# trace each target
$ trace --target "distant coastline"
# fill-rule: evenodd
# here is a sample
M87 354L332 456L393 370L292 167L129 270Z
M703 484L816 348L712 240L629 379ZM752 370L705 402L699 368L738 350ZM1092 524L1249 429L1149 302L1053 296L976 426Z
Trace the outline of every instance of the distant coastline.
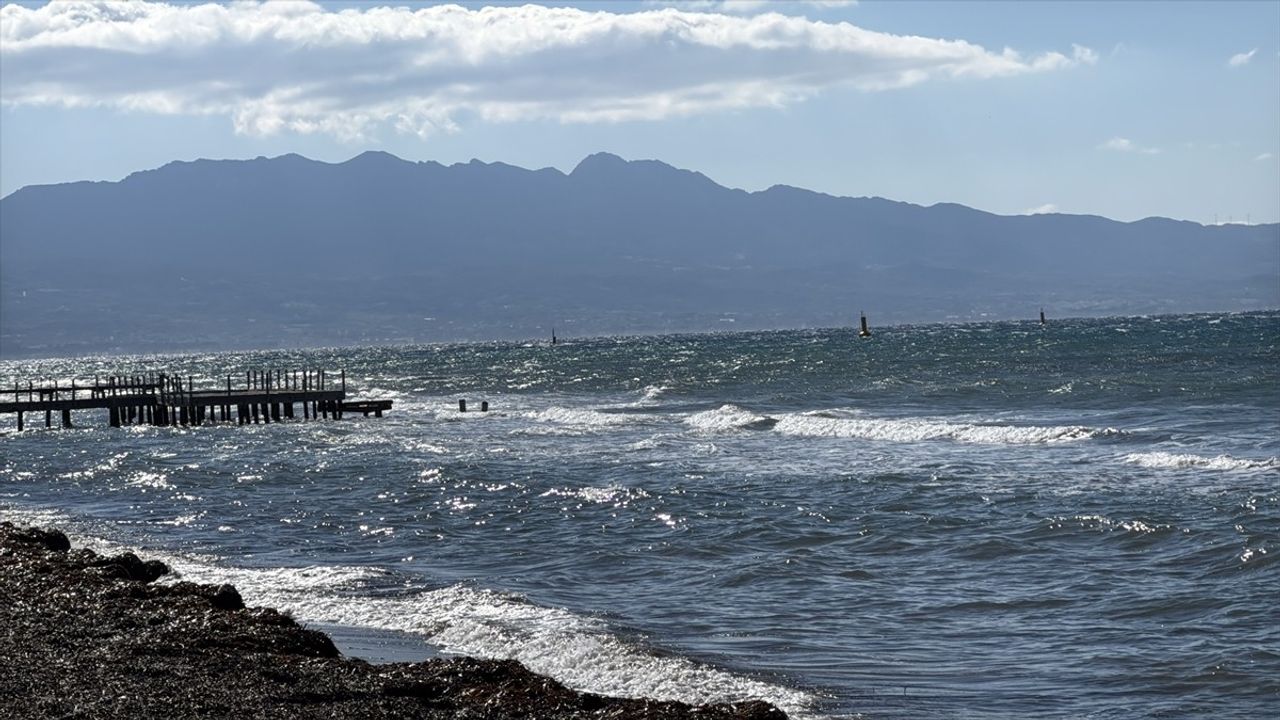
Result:
M367 152L340 164L322 163L295 155L250 160L174 162L115 182L28 186L0 200L0 351L9 357L96 352L126 353L264 347L308 347L549 337L553 325L566 337L845 325L863 310L874 325L1029 316L1043 305L1056 317L1227 311L1280 306L1280 225L1209 225L1156 217L1125 223L1090 215L1046 214L1002 216L947 202L926 207L877 197L838 197L782 185L751 193L721 186L703 174L652 160L629 161L607 153L591 154L569 173L494 163L409 162L383 152Z

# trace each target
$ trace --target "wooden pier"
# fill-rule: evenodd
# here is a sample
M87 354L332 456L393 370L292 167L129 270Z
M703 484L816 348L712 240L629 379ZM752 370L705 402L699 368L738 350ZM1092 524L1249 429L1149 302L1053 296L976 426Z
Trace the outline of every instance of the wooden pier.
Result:
M28 383L25 388L15 382L12 391L5 389L0 397L0 413L17 413L17 430L24 431L26 414L43 412L45 428L52 428L54 412L60 413L61 427L72 427L72 410L106 409L109 425L197 426L217 423L252 424L278 422L297 418L297 407L301 405L301 420L340 419L348 412L379 417L393 405L391 400L348 401L344 370L335 383L324 370L250 370L241 377L227 376L222 387L197 387L194 377L175 374L152 374L95 378L92 383L48 384Z

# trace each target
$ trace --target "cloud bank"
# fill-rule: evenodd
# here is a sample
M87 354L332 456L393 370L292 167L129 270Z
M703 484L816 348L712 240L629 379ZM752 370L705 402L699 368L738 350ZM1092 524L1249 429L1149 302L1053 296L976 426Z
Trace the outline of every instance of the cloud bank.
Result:
M469 9L452 5L420 8L363 7L332 12L308 2L186 5L67 1L33 9L15 5L0 7L0 101L7 105L102 107L165 114L226 115L240 134L268 135L280 132L324 133L358 140L384 126L423 136L456 129L464 116L492 122L547 119L570 123L651 120L738 109L787 106L838 86L873 91L907 87L935 79L987 79L1046 72L1096 62L1096 53L1085 47L1028 56L1007 48L997 53L966 41L895 35L775 13L740 16L665 8L626 13L535 6Z

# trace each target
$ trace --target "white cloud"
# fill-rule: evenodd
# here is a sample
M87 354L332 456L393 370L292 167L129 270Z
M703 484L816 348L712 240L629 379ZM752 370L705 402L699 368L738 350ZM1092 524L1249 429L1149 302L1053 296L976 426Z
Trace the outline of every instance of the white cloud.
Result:
M1047 203L1036 207L1025 210L1020 214L1025 215L1048 214L1060 212L1057 205L1052 203Z
M1074 45L1070 56L1052 51L1029 57L1007 48L995 53L966 41L895 35L775 13L738 16L664 8L628 13L524 5L471 9L450 5L420 8L362 7L332 12L309 2L182 5L144 3L56 2L35 9L11 4L0 8L0 101L7 105L59 105L69 107L109 107L138 112L227 116L241 134L266 135L280 132L323 133L356 140L383 127L423 136L456 130L468 117L497 122L536 119L581 122L648 120L744 108L787 106L838 86L873 91L904 87L935 79L994 78L1050 71L1096 62L1094 51Z
M730 12L748 13L757 11L763 8L767 3L765 0L723 0L719 4L719 10Z
M1257 47L1245 53L1238 53L1232 56L1228 61L1228 65L1232 67L1238 67L1249 63L1257 51Z
M1153 155L1162 153L1161 148L1151 147L1145 147L1134 143L1127 138L1116 136L1100 144L1098 148L1112 151L1136 153Z
M811 8L822 9L831 9L856 6L858 0L644 0L647 5L658 5L694 11L738 13L755 13L763 10L784 11L794 8L807 9Z
M1260 162L1266 161L1271 159L1274 157L1272 153L1264 152L1255 157L1254 160Z
M1072 44L1073 51L1072 58L1076 63L1092 65L1097 63L1098 57L1097 53L1090 48L1076 44Z

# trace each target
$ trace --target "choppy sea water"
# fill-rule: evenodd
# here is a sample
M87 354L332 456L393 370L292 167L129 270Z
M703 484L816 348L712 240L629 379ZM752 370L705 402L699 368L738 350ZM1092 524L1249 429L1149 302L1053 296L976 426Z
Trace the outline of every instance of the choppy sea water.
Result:
M579 689L693 701L766 698L799 717L938 718L1074 718L1271 717L1280 702L1280 313L1245 314L886 328L864 341L848 330L586 339L557 345L481 344L0 363L0 387L35 376L63 381L117 372L170 371L216 379L249 368L343 367L357 394L396 401L387 417L262 425L110 429L104 417L77 413L78 429L8 432L0 437L0 517L57 524L101 545L127 545L170 560L188 580L234 582L250 602L289 609L300 621L410 632L444 652L513 658Z

